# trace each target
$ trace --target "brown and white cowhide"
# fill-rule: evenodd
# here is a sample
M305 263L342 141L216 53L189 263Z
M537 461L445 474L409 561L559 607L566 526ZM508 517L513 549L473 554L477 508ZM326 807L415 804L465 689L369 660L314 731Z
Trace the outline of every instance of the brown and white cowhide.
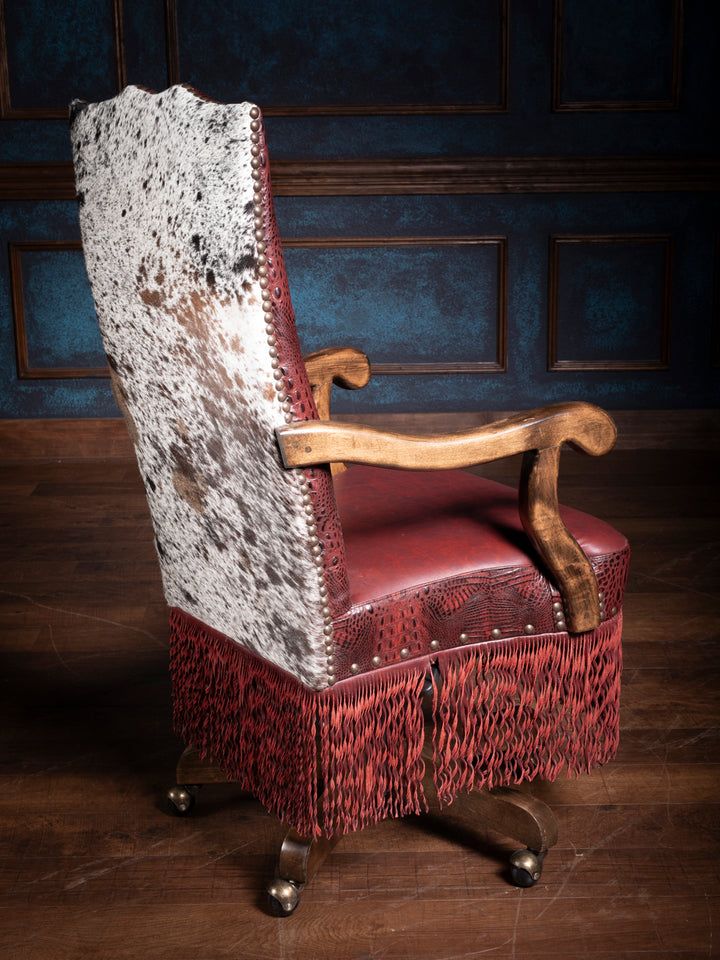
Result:
M189 89L178 85L158 95L133 86L107 102L72 106L72 138L85 258L116 395L131 431L148 497L167 600L318 690L327 686L322 601L297 474L282 470L273 430L285 422L274 382L257 270L251 170L251 103L225 105L206 100Z

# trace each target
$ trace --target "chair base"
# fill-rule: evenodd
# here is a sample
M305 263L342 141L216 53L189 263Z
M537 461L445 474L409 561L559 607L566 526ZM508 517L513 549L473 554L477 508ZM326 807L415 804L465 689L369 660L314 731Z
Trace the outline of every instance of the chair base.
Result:
M556 818L546 803L515 787L501 787L488 791L477 791L457 797L449 808L453 819L460 819L470 830L475 831L484 824L500 834L524 844L525 848L512 854L509 862L510 878L516 886L530 887L540 879L544 859L549 849L557 842L558 831ZM297 907L302 893L342 837L314 839L302 836L292 828L286 834L280 851L275 878L267 888L268 908L274 916L289 916ZM168 792L168 806L175 815L188 815L193 808L198 790L204 784L232 782L215 763L202 760L196 748L187 747L180 758L176 770L176 784ZM429 764L422 785L433 815L440 812Z

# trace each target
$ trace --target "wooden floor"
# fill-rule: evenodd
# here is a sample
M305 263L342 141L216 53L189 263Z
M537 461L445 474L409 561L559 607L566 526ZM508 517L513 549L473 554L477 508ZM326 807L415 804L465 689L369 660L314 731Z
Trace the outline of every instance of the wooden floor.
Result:
M0 759L0 956L9 960L150 960L410 958L421 960L484 958L694 958L720 956L720 753L718 749L720 581L717 452L620 450L597 462L565 454L563 501L608 518L629 537L635 553L625 608L625 661L621 746L617 761L591 776L536 788L557 810L561 836L535 889L510 887L503 875L502 844L429 828L420 820L386 823L340 843L290 919L275 919L264 913L263 885L270 879L283 828L233 785L205 789L191 818L171 818L163 806L180 746L171 733L166 618L143 493L133 461L7 462L0 466L1 749ZM491 476L507 477L511 464L486 469Z

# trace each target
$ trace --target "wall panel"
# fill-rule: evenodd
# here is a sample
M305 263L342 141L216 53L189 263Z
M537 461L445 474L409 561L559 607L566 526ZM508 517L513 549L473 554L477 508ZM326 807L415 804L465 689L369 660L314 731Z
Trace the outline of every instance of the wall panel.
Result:
M548 360L549 370L667 370L670 365L670 338L672 303L673 238L668 236L601 235L587 236L553 237L550 243L549 291L549 339Z
M368 237L295 239L285 241L285 257L292 284L293 301L306 353L331 344L351 342L372 357L373 376L392 374L498 373L506 370L507 282L507 243L504 237Z
M553 110L558 111L621 111L676 110L679 105L681 90L683 0L615 0L591 4L581 0L555 0L553 63Z
M0 119L34 119L67 118L67 104L83 89L92 89L99 100L112 96L125 85L122 0L65 0L57 4L46 0L20 3L5 0L0 9ZM84 54L78 58L76 51L81 48Z
M223 0L168 0L168 16L177 52L171 67L177 78L192 76L194 84L218 100L252 99L263 103L267 115L397 114L430 113L499 113L507 110L508 47L508 0L446 0L442 7L428 3L388 3L384 0L367 0L360 6L329 0L292 0L269 6L232 5ZM230 61L237 66L231 74L223 66Z
M81 243L77 241L9 242L10 281L19 379L71 379L109 375L83 260Z

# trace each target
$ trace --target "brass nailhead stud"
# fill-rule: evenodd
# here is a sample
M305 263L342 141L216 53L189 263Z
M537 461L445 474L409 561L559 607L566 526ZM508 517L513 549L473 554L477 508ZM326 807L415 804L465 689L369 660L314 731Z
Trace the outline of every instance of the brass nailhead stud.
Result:
M562 611L563 607L562 603L558 601L557 601L553 603L553 607L552 608L554 612Z
M466 643L468 639L468 635L465 633L461 633L459 637L459 640L462 644Z
M524 631L526 635L530 635L534 634L535 630L534 626L530 624L529 624L525 626Z
M351 673L356 674L358 673L360 668L358 664L354 663L350 665L350 669Z
M502 631L498 628L494 628L491 632L491 637L494 639L500 639L502 635Z
M617 614L618 610L618 608L616 607L612 607L611 611L611 615L614 616Z
M433 640L430 644L431 649L436 650L440 648L440 642L437 640Z
M372 658L372 662L373 666L377 667L381 665L382 664L382 660L380 656L377 655Z
M400 652L400 657L403 659L407 659L409 655L409 651L410 652L408 648L402 648Z
M564 620L558 620L556 624L557 629L560 631L565 631L566 629L566 624Z

